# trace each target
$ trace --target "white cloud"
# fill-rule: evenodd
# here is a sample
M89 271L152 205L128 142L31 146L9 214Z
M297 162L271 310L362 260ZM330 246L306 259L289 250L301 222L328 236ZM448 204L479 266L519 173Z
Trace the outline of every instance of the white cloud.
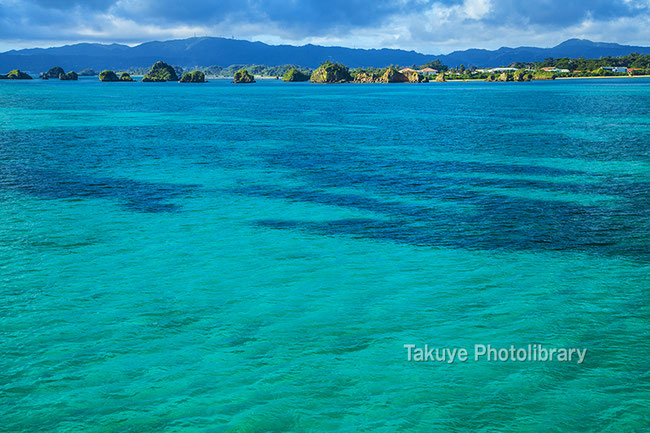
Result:
M479 20L485 17L490 11L492 6L490 0L465 0L465 1L462 7L466 16L471 19Z

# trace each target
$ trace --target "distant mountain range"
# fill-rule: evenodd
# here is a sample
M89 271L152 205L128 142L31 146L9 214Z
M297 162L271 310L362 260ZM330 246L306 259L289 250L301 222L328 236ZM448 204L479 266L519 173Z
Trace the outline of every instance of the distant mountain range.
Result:
M447 55L438 56L442 63L451 66L466 65L474 65L478 67L505 66L514 62L530 62L539 61L549 58L561 58L565 57L574 58L582 57L587 58L593 58L623 56L635 52L643 54L650 54L650 47L632 46L613 43L596 42L580 39L570 39L552 48L523 47L513 48L503 47L493 51L477 49L471 49L453 52Z
M43 72L54 66L60 66L67 70L81 70L87 68L98 70L149 66L159 60L182 67L205 66L227 66L235 64L262 64L270 66L286 64L294 64L314 68L326 59L341 62L351 67L383 67L391 64L400 65L420 65L435 59L450 66L464 65L481 67L504 66L517 61L525 62L542 60L546 58L577 57L594 58L625 55L635 52L650 54L650 47L630 46L576 39L571 39L551 48L522 47L514 48L504 47L496 50L471 49L463 51L456 51L446 55L429 55L411 51L392 49L358 49L312 45L297 46L285 45L270 45L260 42L210 37L202 37L177 40L149 42L132 47L118 44L96 44L84 43L59 47L13 50L0 54L0 73L16 68L33 73Z

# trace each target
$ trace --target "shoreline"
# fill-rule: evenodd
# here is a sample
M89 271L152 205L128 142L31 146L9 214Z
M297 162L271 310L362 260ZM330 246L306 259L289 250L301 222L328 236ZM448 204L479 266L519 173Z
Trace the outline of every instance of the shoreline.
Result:
M650 77L650 75L627 75L623 76L597 76L575 77L557 77L556 80L562 80L583 79L604 79L625 78L646 78Z
M650 74L646 74L644 75L630 75L608 76L595 76L573 77L556 77L555 79L539 80L530 80L533 81L544 81L567 80L603 79L620 79L643 78L650 78ZM445 79L445 82L500 82L498 81L488 81L482 78L473 78L467 79L453 78ZM255 80L266 81L280 81L284 82L281 77L269 76L255 76ZM235 77L219 76L205 76L206 79L215 80L233 80ZM423 83L386 83L389 84L425 84L438 83L434 80ZM379 84L377 83L359 83L349 82L349 84ZM142 75L132 75L133 78L142 78ZM38 80L38 77L33 77L34 80ZM7 80L11 82L16 80ZM137 83L142 81L136 80Z
M541 80L530 80L533 81L544 81L567 80L594 79L617 79L640 78L650 78L650 74L646 75L631 75L621 76L597 76L575 77L556 77L555 79ZM490 82L483 79L447 79L446 82ZM433 83L436 81L431 81L428 83ZM508 82L514 82L513 80ZM498 81L492 81L495 82L500 82Z

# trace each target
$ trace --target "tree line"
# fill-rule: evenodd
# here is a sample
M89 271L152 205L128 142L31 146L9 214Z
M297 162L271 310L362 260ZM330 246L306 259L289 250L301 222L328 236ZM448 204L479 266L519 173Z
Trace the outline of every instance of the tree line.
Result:
M534 62L514 62L508 66L520 69L530 68L531 69L540 69L544 67L555 67L561 69L567 69L571 71L594 71L606 67L624 67L643 70L650 70L650 55L644 55L636 52L625 56L613 57L609 56L596 59L585 59L584 57L574 58L548 58L542 61Z

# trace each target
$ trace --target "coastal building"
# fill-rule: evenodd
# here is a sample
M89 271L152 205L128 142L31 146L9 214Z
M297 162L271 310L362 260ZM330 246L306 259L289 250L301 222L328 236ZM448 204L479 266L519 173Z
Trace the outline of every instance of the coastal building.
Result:
M572 72L568 69L563 69L555 67L544 67L540 69L541 71L559 73L569 73Z
M508 72L512 72L517 70L517 68L502 67L500 68L494 68L487 71L491 73Z
M628 72L628 68L626 67L603 67L600 69L607 70L618 73L626 73Z
M411 68L404 68L399 71L400 73L415 72L417 71Z
M424 68L419 71L417 71L425 75L436 75L438 74L438 70L427 67L428 68Z

